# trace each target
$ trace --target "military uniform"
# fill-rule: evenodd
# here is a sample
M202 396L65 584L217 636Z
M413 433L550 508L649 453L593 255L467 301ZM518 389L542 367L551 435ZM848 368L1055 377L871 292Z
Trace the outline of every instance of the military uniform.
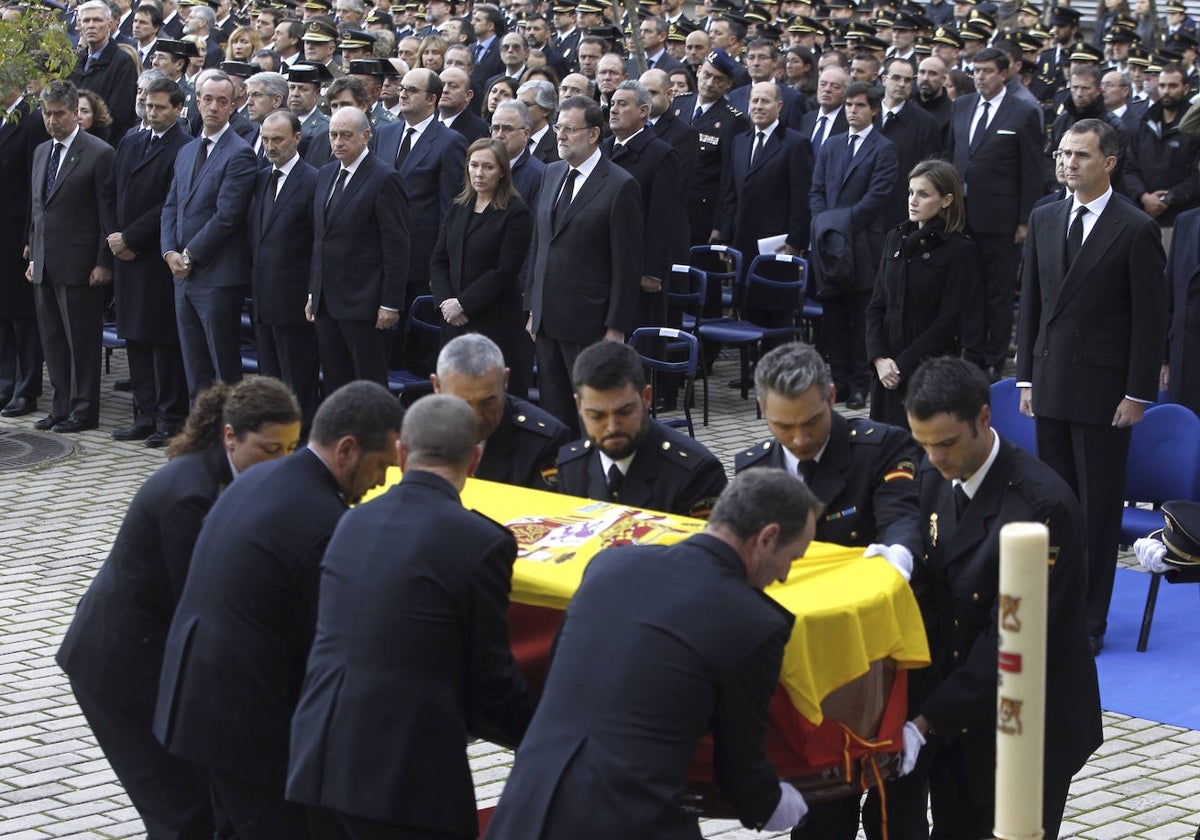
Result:
M706 518L727 482L723 467L716 457L697 441L652 420L646 435L629 465L620 489L615 495L610 492L597 447L589 440L579 440L562 447L558 454L557 488L560 493L699 518Z
M556 473L555 463L558 451L568 441L569 431L563 423L535 405L511 395L506 395L503 415L496 430L487 440L482 458L475 473L477 478L541 490L553 490Z
M370 115L373 126L378 126L390 123L396 121L397 117L386 108L381 102L377 102L373 108Z
M310 116L307 117L301 124L301 128L302 136L306 138L319 134L327 134L330 121L330 118L321 112L319 108L315 108Z
M921 456L918 447L904 430L864 418L846 418L835 412L827 445L815 467L810 487L826 507L816 524L816 540L850 546L865 546L876 543L904 545L916 556L921 547L918 519L918 496L914 475ZM758 467L787 468L783 446L772 438L735 454L735 473Z
M683 122L692 126L698 132L699 148L696 170L692 176L688 199L688 216L692 244L706 244L714 227L714 217L721 181L724 151L735 135L749 130L749 121L723 97L715 102L693 121L693 115L697 105L697 94L690 94L676 98L672 103L674 115Z

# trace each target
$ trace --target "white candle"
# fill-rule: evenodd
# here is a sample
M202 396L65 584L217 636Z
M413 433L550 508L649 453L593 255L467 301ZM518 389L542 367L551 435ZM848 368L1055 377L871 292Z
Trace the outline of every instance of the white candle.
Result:
M1000 840L1037 840L1042 837L1043 767L1045 708L1045 666L1049 545L1048 527L1040 523L1020 522L1004 525L1000 533L999 608L998 620L999 649L998 666L995 813L994 836Z

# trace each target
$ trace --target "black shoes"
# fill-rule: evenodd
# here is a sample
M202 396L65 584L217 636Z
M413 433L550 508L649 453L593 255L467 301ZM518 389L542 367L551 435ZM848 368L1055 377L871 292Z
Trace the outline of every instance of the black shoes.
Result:
M19 417L27 415L37 410L37 403L36 399L21 397L17 397L8 402L0 412L0 416L7 417Z
M33 423L33 428L40 431L50 431L58 424L65 421L67 418L50 415Z
M854 391L847 397L845 405L847 409L856 410L865 408L866 404L865 395L860 391Z
M144 440L151 436L154 432L154 426L134 424L126 428L115 430L111 433L111 437L115 440L120 441L137 441Z
M150 448L161 448L166 446L170 438L170 434L160 431L154 431L145 438L144 445Z
M52 431L65 434L80 432L97 428L99 422L95 420L86 420L73 416L62 420L51 427Z

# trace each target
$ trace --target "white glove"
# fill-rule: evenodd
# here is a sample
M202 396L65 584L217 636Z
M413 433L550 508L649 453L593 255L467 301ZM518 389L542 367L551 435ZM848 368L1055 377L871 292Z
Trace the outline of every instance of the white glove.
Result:
M911 551L903 545L870 544L864 552L863 557L881 556L898 571L905 581L910 581L913 568L913 557Z
M1148 571L1155 573L1162 573L1168 571L1171 567L1163 561L1166 551L1166 545L1157 539L1149 538L1140 538L1135 541L1133 547L1134 553L1140 565Z
M912 721L906 721L903 730L903 738L904 744L901 756L899 776L904 776L910 773L915 767L921 748L926 744L926 740L917 727Z
M783 831L792 829L803 820L808 811L808 807L801 793L788 782L779 781L781 795L780 800L774 812L768 821L763 825L763 830L772 831Z

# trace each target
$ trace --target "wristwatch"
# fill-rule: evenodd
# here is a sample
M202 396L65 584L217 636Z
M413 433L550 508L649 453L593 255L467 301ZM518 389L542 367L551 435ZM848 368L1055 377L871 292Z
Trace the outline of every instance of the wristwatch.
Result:
M192 258L188 250L185 248L182 254L182 262L185 267L190 267L192 263Z

